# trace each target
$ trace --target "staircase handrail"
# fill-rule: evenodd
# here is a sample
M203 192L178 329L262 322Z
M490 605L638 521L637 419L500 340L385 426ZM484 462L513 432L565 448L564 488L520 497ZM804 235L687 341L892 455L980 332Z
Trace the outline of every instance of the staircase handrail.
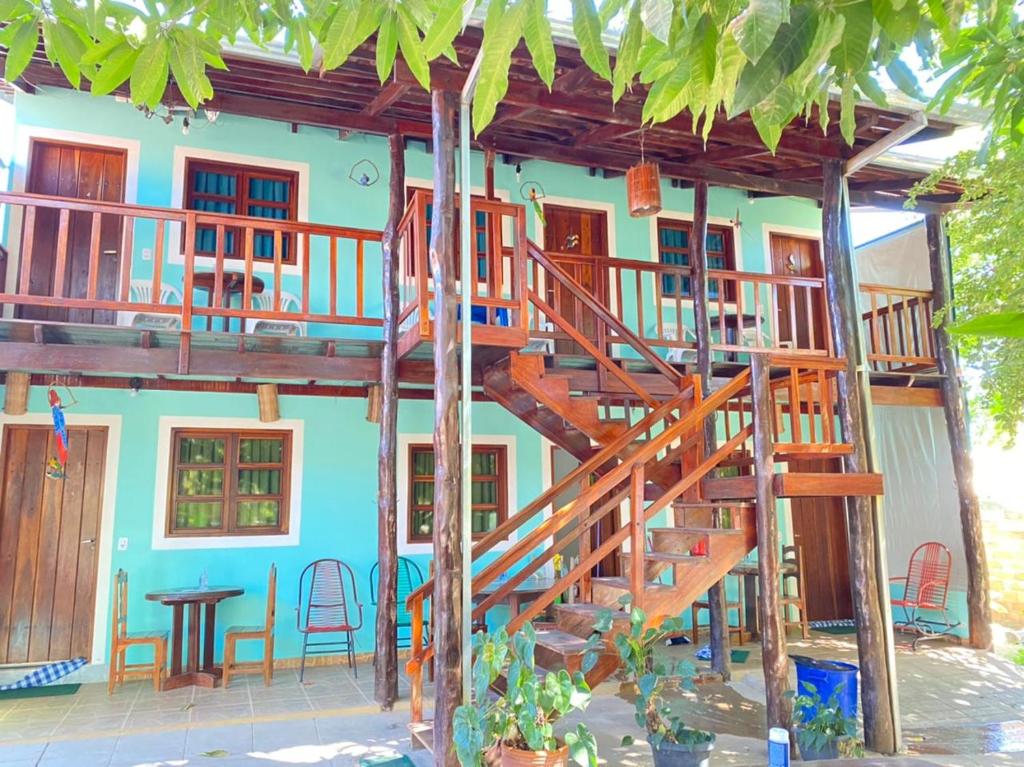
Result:
M554 484L521 510L507 519L473 545L471 556L471 563L501 542L507 540L509 536L568 489L584 478L598 471L611 460L618 458L622 450L656 425L670 416L672 412L693 397L692 379L691 384L674 397L660 404L642 419L623 432L558 482ZM407 608L411 608L414 602L428 595L433 589L434 580L432 576L406 598Z
M581 285L563 269L552 261L543 250L531 240L527 240L527 256L541 265L560 284L610 328L614 330L616 335L616 342L624 343L634 349L640 356L651 364L656 370L675 384L679 384L685 376L664 360L626 326L588 290Z

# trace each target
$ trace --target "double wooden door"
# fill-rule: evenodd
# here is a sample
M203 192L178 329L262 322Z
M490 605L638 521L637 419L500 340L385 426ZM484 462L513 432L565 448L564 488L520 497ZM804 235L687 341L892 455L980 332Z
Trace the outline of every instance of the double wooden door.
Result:
M31 237L31 262L29 268L30 293L35 296L58 296L81 299L88 296L90 278L95 280L95 298L99 300L115 300L122 264L127 269L129 254L121 254L123 220L119 215L101 215L93 257L93 214L87 211L72 211L69 216L66 245L61 242L58 209L39 207L36 211L35 226L23 236L22 254ZM26 192L104 202L123 202L126 170L125 150L41 140L31 142ZM112 324L116 322L116 311L23 306L18 316L26 319L97 324ZM97 274L90 275L91 267Z
M108 434L105 427L68 427L69 455L63 479L47 476L47 462L57 453L52 426L7 426L3 428L0 485L0 664L32 663L91 656L97 581L98 543L100 532L104 467Z

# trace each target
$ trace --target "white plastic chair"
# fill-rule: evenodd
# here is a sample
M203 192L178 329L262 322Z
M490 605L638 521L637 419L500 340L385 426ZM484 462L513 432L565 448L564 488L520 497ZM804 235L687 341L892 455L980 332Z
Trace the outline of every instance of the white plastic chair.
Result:
M308 335L306 322L278 319L247 319L246 324L246 332L250 334L281 336L304 336ZM275 311L274 300L275 294L271 291L267 291L252 295L252 309L256 311ZM279 311L285 313L297 313L301 312L301 306L298 298L292 294L281 291L280 296L280 304Z
M183 302L182 292L172 285L165 283L161 283L158 299L154 300L153 295L152 280L131 280L129 287L129 298L132 303L157 304L167 306L180 306ZM120 313L120 324L128 325L132 327L154 330L178 330L181 326L181 320L179 316L140 311L126 311Z

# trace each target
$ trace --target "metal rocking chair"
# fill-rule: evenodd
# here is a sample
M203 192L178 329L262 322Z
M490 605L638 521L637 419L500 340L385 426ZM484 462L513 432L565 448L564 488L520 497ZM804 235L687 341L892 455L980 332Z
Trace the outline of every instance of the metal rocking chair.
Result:
M349 566L337 559L320 559L308 565L300 576L298 606L296 610L297 628L303 635L303 642L299 681L303 680L307 654L330 654L341 651L346 653L349 665L357 677L354 647L354 633L362 626L362 605L359 601L353 572ZM316 642L310 640L310 635L320 635L338 633L344 635L341 639ZM356 610L355 620L350 616L349 598L355 604Z
M396 646L400 648L407 648L411 646L411 638L412 618L406 606L406 601L409 595L424 583L424 578L421 570L415 562L405 557L398 557L397 568L397 617L395 637ZM378 584L380 563L376 562L371 570L369 578L372 605L377 605ZM427 628L425 624L423 633L427 634Z
M952 558L949 550L944 544L937 542L927 542L918 546L911 555L906 577L890 578L890 583L904 583L902 597L892 599L893 608L902 608L905 620L896 620L894 613L893 624L895 628L918 633L911 646L915 651L920 641L948 635L961 625L960 621L953 622L947 608L948 592L952 566ZM941 614L941 620L922 617L922 610Z

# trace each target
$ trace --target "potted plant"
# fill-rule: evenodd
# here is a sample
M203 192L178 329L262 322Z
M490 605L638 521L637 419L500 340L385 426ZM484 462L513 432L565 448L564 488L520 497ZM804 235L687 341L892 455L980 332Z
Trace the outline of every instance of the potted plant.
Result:
M794 697L796 737L802 759L806 761L836 759L840 757L863 757L863 744L858 735L858 725L856 717L846 716L838 702L838 695L843 687L842 683L836 687L827 703L822 701L815 685L805 681L800 683L806 693ZM790 691L788 695L793 697L794 693Z
M665 701L663 693L668 677L676 677L683 688L692 689L695 669L691 663L684 661L670 665L655 657L655 647L665 644L667 638L682 631L682 621L678 618L664 620L660 628L646 628L646 614L635 606L630 611L630 627L628 633L616 634L614 641L628 681L634 685L636 697L635 719L638 725L646 729L648 741L652 748L655 767L707 767L715 740L715 734L687 726ZM611 626L611 612L600 615L595 630L604 634ZM623 745L632 744L632 738L628 736L622 740Z
M474 636L473 649L474 659L472 676L473 700L457 708L454 717L454 737L457 756L462 767L475 767L498 760L503 767L565 767L570 759L582 767L597 767L596 740L583 723L559 739L554 732L554 721L573 711L584 711L591 699L591 692L581 671L571 675L565 670L538 675L534 659L536 637L532 626L528 625L510 638L503 629L494 634L479 632ZM495 682L504 674L505 688L503 694L495 691ZM590 656L584 667L593 664Z

